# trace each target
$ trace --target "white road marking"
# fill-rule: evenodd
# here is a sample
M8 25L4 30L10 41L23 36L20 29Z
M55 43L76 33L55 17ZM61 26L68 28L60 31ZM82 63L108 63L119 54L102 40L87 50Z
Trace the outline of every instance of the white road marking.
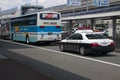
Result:
M67 52L62 52L58 51L45 48L33 46L32 45L28 45L20 43L8 41L3 40L3 41L12 43L16 43L17 44L26 46L40 49L49 51L62 54L66 55L80 58L93 61L106 64L118 67L120 67L120 65L118 64L113 63L105 61L95 59L81 56L79 55L71 54L65 53Z
M115 55L113 54L118 55L120 56L120 55L117 51L116 53L113 52L109 54Z
M7 57L0 54L0 59L9 59Z

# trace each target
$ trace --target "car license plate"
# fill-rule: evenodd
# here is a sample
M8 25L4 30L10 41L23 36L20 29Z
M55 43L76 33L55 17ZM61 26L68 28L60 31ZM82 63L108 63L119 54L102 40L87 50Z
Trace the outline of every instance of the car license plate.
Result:
M53 40L55 38L51 37L49 37L47 38Z
M108 42L101 42L101 45L104 46L108 46Z
M48 33L48 35L52 35L52 33Z

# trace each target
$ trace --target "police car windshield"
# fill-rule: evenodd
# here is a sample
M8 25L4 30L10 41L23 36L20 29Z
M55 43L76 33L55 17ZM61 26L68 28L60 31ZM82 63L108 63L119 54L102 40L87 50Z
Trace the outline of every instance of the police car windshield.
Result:
M88 34L85 36L89 39L106 39L106 37L100 34Z

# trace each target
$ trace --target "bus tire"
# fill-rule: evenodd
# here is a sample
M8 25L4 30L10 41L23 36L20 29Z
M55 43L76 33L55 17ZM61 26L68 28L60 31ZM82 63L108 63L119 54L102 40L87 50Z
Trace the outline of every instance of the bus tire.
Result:
M29 37L30 36L26 36L26 44L30 44Z
M12 33L11 36L11 40L15 40L12 38L14 38Z

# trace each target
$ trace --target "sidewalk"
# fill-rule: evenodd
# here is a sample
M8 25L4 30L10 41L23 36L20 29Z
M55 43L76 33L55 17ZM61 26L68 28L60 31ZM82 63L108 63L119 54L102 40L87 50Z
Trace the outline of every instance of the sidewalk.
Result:
M115 52L120 53L120 49L115 49Z

